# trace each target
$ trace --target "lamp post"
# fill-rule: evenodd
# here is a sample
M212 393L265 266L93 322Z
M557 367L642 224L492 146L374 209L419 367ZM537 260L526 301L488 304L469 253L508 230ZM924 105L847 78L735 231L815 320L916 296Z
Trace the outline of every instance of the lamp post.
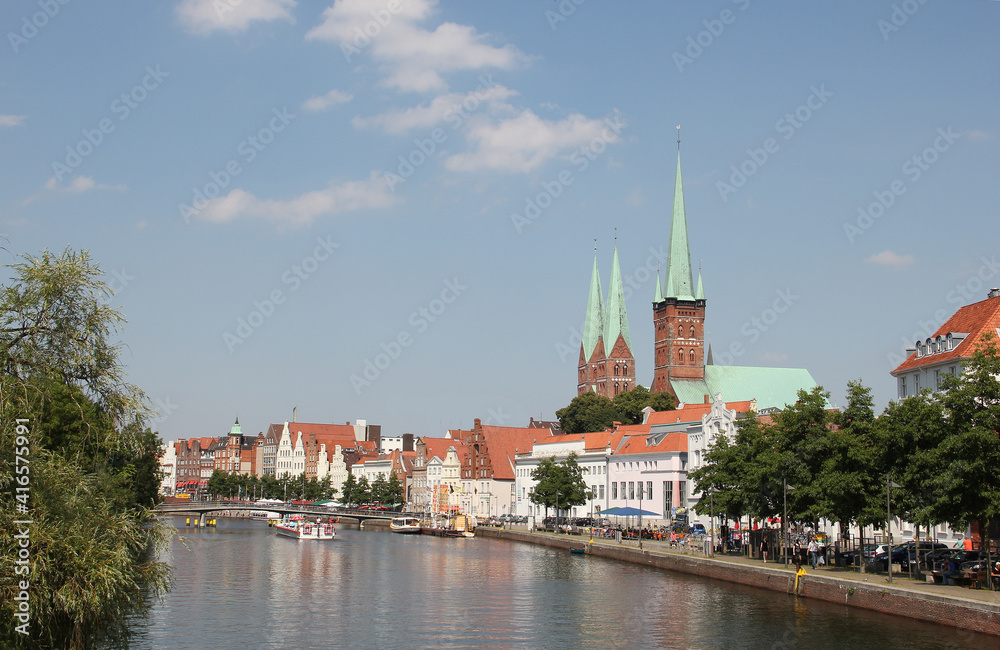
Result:
M714 523L715 525L714 516L714 487L710 491L710 553L713 558L714 556Z
M642 509L643 485L642 481L639 481L639 504L638 525L639 549L642 550Z
M886 529L888 542L887 553L887 558L888 580L891 585L892 580L892 551L891 516L890 487L900 487L899 485L891 481L887 474L887 514Z

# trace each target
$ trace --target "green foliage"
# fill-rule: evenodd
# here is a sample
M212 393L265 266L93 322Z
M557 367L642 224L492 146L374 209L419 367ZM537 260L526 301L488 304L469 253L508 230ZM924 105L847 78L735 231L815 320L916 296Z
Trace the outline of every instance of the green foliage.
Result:
M395 473L392 473L389 478L386 488L386 499L382 502L389 505L393 505L403 503L405 499L404 491L404 487Z
M676 408L676 401L673 395L666 393L649 393L648 389L640 385L633 390L620 393L612 399L588 392L573 398L568 406L557 411L556 415L565 433L576 433L600 431L612 426L615 421L625 424L637 424L642 422L644 409L651 406L655 410L671 410Z
M169 584L168 567L154 558L166 540L167 530L152 517L149 509L158 500L160 440L142 423L151 412L140 389L126 382L115 342L123 317L104 302L112 295L88 254L67 251L58 256L47 252L11 266L14 276L0 293L0 467L15 467L14 440L20 434L29 438L26 453L30 494L27 504L14 498L14 472L0 472L0 527L9 532L25 528L13 521L30 519L30 574L19 577L30 582L30 635L26 640L8 623L0 633L0 645L57 648L79 648L127 643L130 620L145 613L152 597L163 592ZM0 584L0 617L14 622L15 582L7 579ZM13 568L18 551L11 533L0 540L0 562ZM18 513L16 505L27 505L27 512ZM16 430L18 418L27 429Z
M359 498L357 481L353 474L348 473L346 478L341 487L342 495L342 501L345 505L349 505L361 503Z
M557 462L551 458L543 458L532 473L532 478L537 482L530 498L531 502L548 508L552 507L562 510L572 506L584 505L590 495L588 488L583 479L582 469L577 462L575 453L571 453L565 461Z

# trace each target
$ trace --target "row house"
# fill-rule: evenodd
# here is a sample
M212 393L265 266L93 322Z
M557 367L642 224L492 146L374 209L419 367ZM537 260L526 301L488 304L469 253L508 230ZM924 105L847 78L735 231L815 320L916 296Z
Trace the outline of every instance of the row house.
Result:
M433 513L450 512L459 508L460 491L457 495L455 487L460 488L461 457L465 455L465 447L449 437L418 437L414 443L414 457L411 482L412 486L411 509L417 512Z
M164 452L158 457L161 475L161 480L160 493L165 496L173 496L175 492L177 479L177 459L175 443L170 441L165 447Z
M461 505L464 512L481 517L496 516L513 513L516 503L515 462L518 452L528 450L535 444L546 441L554 436L552 429L484 425L476 418L472 430L450 430L448 436L465 446L460 473Z
M217 442L217 438L207 437L202 438L180 439L174 444L176 459L176 476L175 493L184 492L192 495L207 485L207 481L214 469L214 451L211 447Z

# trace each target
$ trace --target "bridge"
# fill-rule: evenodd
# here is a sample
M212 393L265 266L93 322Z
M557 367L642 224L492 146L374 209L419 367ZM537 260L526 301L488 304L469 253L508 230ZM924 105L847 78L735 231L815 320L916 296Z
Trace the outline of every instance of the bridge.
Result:
M280 503L276 504L261 504L231 500L219 500L215 501L193 501L189 503L162 503L155 509L158 513L166 515L190 515L199 516L199 526L205 526L207 514L234 510L262 512L275 512L283 516L292 514L346 517L356 519L360 522L367 520L381 520L387 522L397 516L409 515L409 513L401 513L364 510L339 508L335 510L322 506L297 505Z

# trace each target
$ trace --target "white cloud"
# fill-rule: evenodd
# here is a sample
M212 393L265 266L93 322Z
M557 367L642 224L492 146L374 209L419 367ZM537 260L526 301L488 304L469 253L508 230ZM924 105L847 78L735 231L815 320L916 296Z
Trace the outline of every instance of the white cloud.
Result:
M617 134L602 120L587 118L580 114L572 114L563 120L555 121L545 120L539 117L528 108L515 117L494 123L485 118L472 118L465 138L476 145L475 151L453 155L446 162L446 168L455 171L472 171L480 169L493 169L512 172L529 172L550 159L577 150L582 155L596 156L603 152L607 145L621 140Z
M464 94L451 93L438 96L428 103L403 110L395 110L367 118L355 117L351 123L357 128L380 128L388 133L401 134L414 129L428 129L445 121L456 128L471 115L485 106L489 111L514 111L513 107L503 101L518 93L501 85L492 85L487 88L479 89Z
M54 175L46 181L44 187L46 190L73 193L81 193L96 189L101 190L125 191L128 187L123 184L115 185L97 184L91 177L81 176L73 177L69 184L64 186L60 186L58 181Z
M349 102L353 99L353 95L334 89L324 95L308 99L303 105L304 110L316 112L325 110L330 107Z
M384 84L402 91L426 92L447 90L447 85L441 75L448 72L491 68L508 69L527 58L513 45L495 47L487 43L487 35L477 34L475 27L444 22L432 31L416 26L436 12L438 0L335 0L335 4L324 11L323 22L308 32L306 38L337 42L349 62L356 56L364 52L380 63L386 76Z
M294 18L290 10L297 5L296 0L182 0L175 10L181 23L188 32L205 36L215 31L239 32L247 30L251 22L258 21L286 20L294 24Z
M964 133L969 139L974 140L987 140L992 138L993 134L987 131L979 130L971 130Z
M911 255L900 255L890 250L887 250L880 253L872 255L865 260L867 262L897 268L905 268L915 263L915 258Z
M0 127L12 127L20 125L22 123L26 116L22 115L0 115Z
M242 189L235 189L225 196L212 199L197 215L198 219L218 223L228 223L242 217L255 217L291 226L309 225L318 217L364 209L389 207L396 202L384 179L373 172L368 180L347 182L340 185L331 185L321 190L308 192L289 200L260 199Z

